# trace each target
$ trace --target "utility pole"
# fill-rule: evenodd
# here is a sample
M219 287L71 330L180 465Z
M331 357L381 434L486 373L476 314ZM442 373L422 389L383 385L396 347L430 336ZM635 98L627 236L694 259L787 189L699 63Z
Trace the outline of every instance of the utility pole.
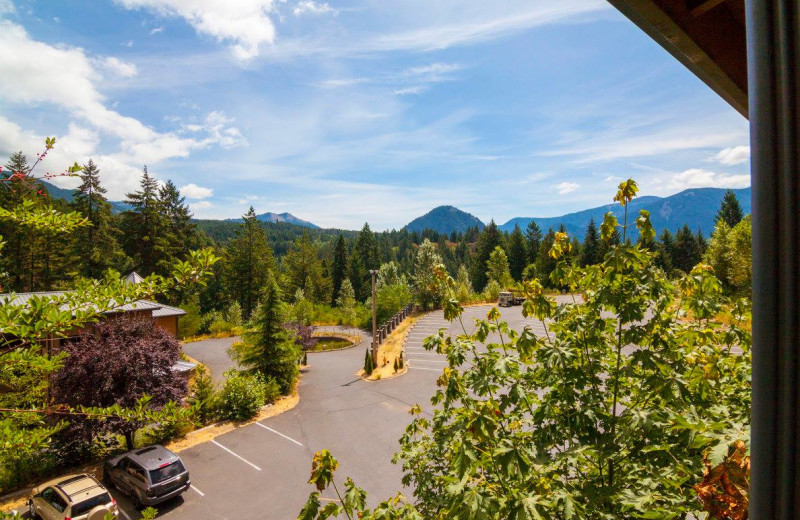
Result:
M377 368L378 356L377 322L376 307L376 276L379 270L370 270L372 287L372 358L374 367Z

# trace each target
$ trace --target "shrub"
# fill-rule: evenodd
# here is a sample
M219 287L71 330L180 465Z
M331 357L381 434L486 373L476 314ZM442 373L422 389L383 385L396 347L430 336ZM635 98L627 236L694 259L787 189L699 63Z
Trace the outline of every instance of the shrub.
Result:
M212 380L206 369L201 366L198 370L197 374L194 379L189 400L190 405L194 408L195 418L202 426L211 422L217 417L219 405L219 396L215 388Z
M199 305L195 299L181 307L186 311L186 315L181 317L178 321L178 336L181 338L185 338L198 335L202 325L202 318Z
M502 290L500 284L496 280L491 279L484 290L483 294L484 300L495 301L499 298L499 294Z
M267 399L266 386L258 376L245 372L239 372L232 369L225 373L225 381L220 398L220 414L223 418L235 421L243 421L253 418L265 404Z
M374 368L373 366L372 357L370 354L370 352L368 348L365 352L364 368L365 374L365 375L370 376Z

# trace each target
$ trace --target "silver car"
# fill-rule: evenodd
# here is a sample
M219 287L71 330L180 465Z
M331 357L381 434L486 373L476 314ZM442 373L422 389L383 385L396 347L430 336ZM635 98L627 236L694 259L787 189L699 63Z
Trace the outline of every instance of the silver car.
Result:
M116 502L110 495L105 487L92 476L84 474L61 477L47 482L33 489L32 494L28 501L30 516L35 519L40 518L44 520L102 520L109 512L115 519L118 513Z
M134 450L107 461L104 468L104 480L109 487L115 487L130 496L137 509L146 506L154 505L178 496L189 488L191 483L189 474L178 455L159 445Z

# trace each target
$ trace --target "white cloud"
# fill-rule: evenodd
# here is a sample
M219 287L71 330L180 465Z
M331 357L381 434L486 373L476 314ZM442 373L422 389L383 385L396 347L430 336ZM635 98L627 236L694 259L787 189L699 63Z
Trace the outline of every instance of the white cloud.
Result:
M186 198L199 200L208 198L213 196L213 190L205 187L199 186L193 183L191 183L180 187L179 190Z
M194 211L202 209L207 209L212 207L213 206L211 202L207 201L201 201L190 204L190 208Z
M401 88L394 90L394 95L414 95L419 94L427 90L429 88L425 85L418 85L414 86Z
M7 14L11 14L15 12L14 4L10 0L0 0L0 16Z
M123 42L123 46L130 48L134 46L134 40L131 39L124 43Z
M269 16L275 0L115 0L127 9L145 8L164 16L177 16L184 19L200 34L211 36L219 42L228 42L235 57L244 62L260 55L259 45L272 44L275 39L275 27Z
M154 35L162 32L166 29L162 26L160 26L154 28L149 31L149 35Z
M295 16L300 16L304 14L320 15L327 14L338 15L338 10L333 8L327 3L317 3L311 0L302 0L296 4L293 12Z
M229 125L236 120L228 117L221 111L213 111L206 115L202 123L191 123L183 125L184 130L191 133L204 132L208 134L208 137L199 143L203 146L216 144L226 149L242 146L246 146L249 144L247 140L238 129Z
M604 180L604 182L622 182L624 179L621 177L610 175L611 176L607 176Z
M404 73L405 75L418 76L431 76L435 77L462 69L462 66L454 63L437 63L439 62L427 65L408 68Z
M322 81L317 84L323 88L334 88L345 87L360 84L367 83L370 81L368 78L359 77L355 78L351 78L331 79Z
M131 78L136 76L138 72L136 66L133 64L125 62L115 57L110 56L100 59L98 62L99 66L114 75L124 78Z
M670 188L682 190L690 188L701 187L734 188L744 188L750 186L750 174L722 174L698 168L692 168L676 174L670 179L669 184Z
M736 146L734 147L724 148L714 156L714 160L723 165L730 166L741 164L747 162L750 158L750 146Z
M580 187L579 183L569 182L562 182L556 186L557 190L560 195L564 195L574 191Z

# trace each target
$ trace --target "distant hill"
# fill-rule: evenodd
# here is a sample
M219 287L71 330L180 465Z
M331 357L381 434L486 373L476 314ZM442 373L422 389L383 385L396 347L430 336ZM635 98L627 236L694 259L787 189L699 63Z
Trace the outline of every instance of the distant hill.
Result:
M312 229L320 229L318 226L308 221L303 220L287 212L278 214L270 212L260 214L256 215L257 220L262 222L283 223L288 223ZM235 222L242 222L243 218L237 218L233 219L225 219L226 221Z
M413 220L405 228L409 231L415 231L420 232L426 229L430 229L439 233L448 234L454 231L459 232L463 232L470 228L477 226L480 230L484 228L484 224L477 217L452 206L439 206L424 215Z
M44 181L39 181L47 190L51 198L63 200L70 202L73 200L75 190L61 188L51 183ZM112 213L120 213L130 209L129 205L119 201L108 201L111 205Z
M659 234L665 228L674 233L686 223L695 233L698 229L708 237L714 229L714 218L719 208L726 189L716 188L693 188L668 197L644 196L635 198L628 207L629 222L634 222L641 208L649 211L652 224ZM599 227L606 212L612 211L621 223L624 209L615 203L564 215L559 217L543 218L520 217L514 218L499 227L503 231L513 231L516 223L524 231L530 221L534 219L545 234L549 228L557 229L562 222L569 234L582 240L590 219L593 218ZM748 215L751 211L751 188L734 189L744 213ZM633 238L639 236L637 231L633 225L629 230Z

